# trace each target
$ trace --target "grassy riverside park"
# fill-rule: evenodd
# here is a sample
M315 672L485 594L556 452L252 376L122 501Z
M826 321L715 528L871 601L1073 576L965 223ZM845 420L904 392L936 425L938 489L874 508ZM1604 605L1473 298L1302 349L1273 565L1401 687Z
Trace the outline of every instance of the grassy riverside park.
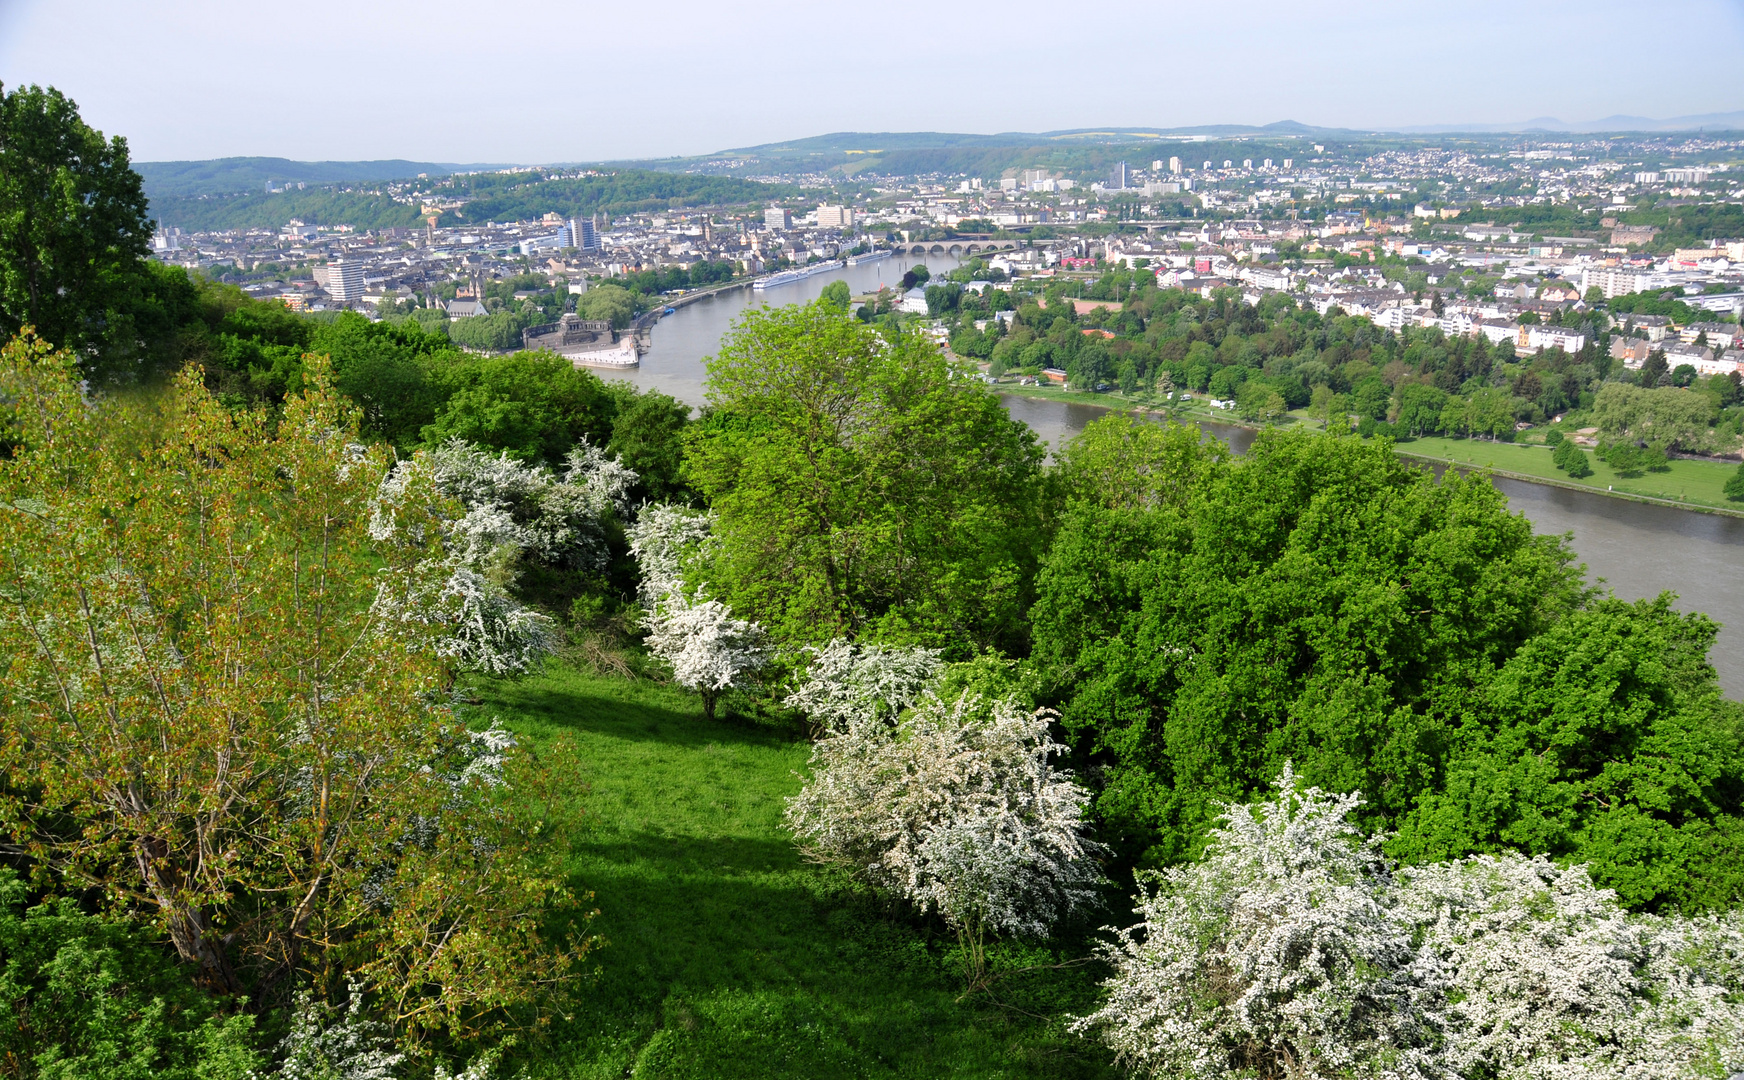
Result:
M1504 443L1472 438L1425 436L1395 440L1395 452L1406 458L1452 464L1457 467L1492 469L1497 474L1607 495L1678 505L1693 510L1744 515L1744 504L1727 500L1723 492L1724 483L1740 468L1737 460L1670 459L1664 470L1623 477L1587 448L1586 452L1592 475L1577 480L1553 466L1550 449L1541 442ZM1161 416L1165 411L1159 403L1117 394L1001 384L994 387L996 393L1021 395L1118 410L1144 409ZM1231 426L1259 428L1229 412L1210 409L1198 398L1174 412L1183 420L1202 420ZM1320 426L1299 410L1289 415L1280 426Z
M516 681L478 681L478 719L495 716L538 750L566 737L584 769L574 780L585 816L572 867L575 888L591 892L599 913L591 928L607 943L590 957L600 971L575 1014L521 1056L531 1075L596 1078L1081 1077L1116 1077L1107 1050L1063 1031L1064 1018L1094 1008L1099 964L1015 974L997 984L998 1003L983 997L961 1001L953 935L885 902L841 873L806 862L781 824L784 799L797 791L810 748L803 733L730 718L708 724L696 696L671 685L592 675L555 659L543 674ZM1131 922L1124 888L1071 937L1045 946L1002 945L991 962L1007 970L1070 960L1092 952L1097 924Z

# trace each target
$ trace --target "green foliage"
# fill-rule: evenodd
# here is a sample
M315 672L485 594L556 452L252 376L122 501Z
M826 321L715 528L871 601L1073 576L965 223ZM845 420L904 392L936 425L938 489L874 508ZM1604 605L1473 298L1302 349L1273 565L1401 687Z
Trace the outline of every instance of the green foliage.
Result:
M524 330L533 324L528 316L518 311L503 310L488 314L453 320L448 327L448 336L457 345L484 352L500 352L518 348L522 343Z
M937 285L927 285L925 293L929 316L937 317L943 316L957 310L964 291L960 285L952 283Z
M81 352L87 373L113 378L139 374L128 369L138 332L128 310L134 293L156 281L142 266L151 229L139 176L130 167L126 142L118 137L108 140L83 122L74 103L53 88L21 87L8 92L0 85L0 337L10 337L29 324L43 340Z
M1723 491L1726 498L1731 501L1744 501L1744 465L1740 465L1738 471L1726 481Z
M1577 479L1591 475L1592 470L1585 453L1571 440L1562 439L1557 442L1553 451L1553 461L1556 467Z
M932 645L953 650L1021 642L1038 529L1036 491L1042 452L1029 428L1010 419L997 398L948 363L929 340L898 334L892 340L826 305L748 311L709 363L709 393L715 411L687 433L686 478L719 515L708 582L738 615L760 621L784 644L822 642L837 637Z
M594 286L580 296L576 303L576 312L582 319L610 321L614 329L623 329L632 322L639 309L638 299L627 289L614 283Z
M253 1017L231 1013L226 1004L193 987L171 949L132 922L89 914L71 899L53 896L31 904L28 889L11 868L0 866L0 1010L8 1019L0 1025L0 1075L33 1080L245 1080L265 1064L254 1046Z
M1041 572L1033 614L1036 653L1062 702L1064 724L1104 770L1098 808L1106 823L1101 838L1148 864L1166 864L1193 857L1219 800L1243 801L1259 793L1288 759L1311 781L1333 790L1363 790L1378 824L1396 821L1435 780L1448 730L1447 710L1477 681L1577 602L1581 589L1561 541L1536 536L1487 481L1450 474L1439 481L1393 457L1389 447L1311 434L1265 433L1243 460L1209 461L1177 446L1166 498L1136 510L1129 499L1081 499L1067 509Z
M684 430L689 420L689 407L655 389L638 393L629 383L619 382L608 386L616 405L607 451L639 475L640 498L657 503L688 502L691 496L682 479Z
M577 178L557 178L523 172L474 174L421 183L438 198L469 200L465 205L445 213L439 223L445 226L536 219L549 211L568 217L669 210L702 205L755 205L790 190L733 178L635 170L621 170ZM210 194L154 193L151 206L160 219L193 231L260 227L279 228L293 219L324 225L350 225L362 229L418 227L423 219L418 207L394 200L377 177L352 183L265 194L252 184L245 194ZM410 169L407 178L426 169Z
M416 444L422 428L431 423L443 398L441 387L445 370L458 359L446 336L426 332L415 320L373 323L357 313L345 312L331 322L315 326L309 334L307 351L331 357L337 386L363 410L363 431L407 450Z
M700 262L688 269L680 266L670 266L627 274L613 280L624 288L632 292L652 295L675 290L698 288L731 280L736 272L736 266L732 261Z
M1693 451L1717 449L1718 444L1710 426L1717 413L1715 401L1709 395L1675 387L1642 388L1622 383L1606 383L1596 395L1592 410L1592 420L1598 428L1601 442L1636 441L1660 448Z
M470 199L465 206L444 213L440 225L536 219L551 211L565 217L586 217L596 213L610 215L671 210L694 206L757 205L786 196L792 189L729 177L629 169L621 169L578 177L555 177L527 172L481 173L451 178L436 188L441 194Z
M1719 628L1703 615L1678 615L1663 596L1630 604L1606 599L1563 619L1529 642L1461 702L1449 701L1451 750L1445 763L1446 778L1403 817L1392 850L1405 860L1435 860L1510 848L1588 864L1595 881L1633 908L1696 910L1736 906L1744 895L1744 708L1723 700L1706 657Z
M1659 316L1669 318L1680 324L1702 321L1704 313L1676 298L1681 292L1655 291L1628 294L1612 298L1604 303L1618 321L1626 323L1628 315L1635 314Z
M820 300L841 311L846 311L851 302L852 296L851 290L846 282L841 280L835 280L826 285L821 293Z
M579 370L563 358L547 352L521 352L506 356L482 358L449 368L442 388L445 398L432 421L420 431L424 442L433 444L457 437L479 446L503 451L520 460L558 465L581 438L602 446L610 439L613 401L602 382L593 374Z
M1431 434L1441 430L1441 419L1449 396L1435 386L1418 383L1411 383L1400 386L1398 396L1398 414L1393 423L1400 429L1412 435Z

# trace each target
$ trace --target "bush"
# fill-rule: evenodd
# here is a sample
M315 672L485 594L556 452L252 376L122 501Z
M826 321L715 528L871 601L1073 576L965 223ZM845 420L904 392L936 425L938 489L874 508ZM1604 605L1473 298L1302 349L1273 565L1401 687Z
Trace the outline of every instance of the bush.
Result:
M1582 870L1517 855L1479 855L1454 863L1394 869L1379 850L1380 836L1365 839L1350 819L1362 798L1304 787L1286 766L1276 797L1251 806L1227 805L1202 862L1145 877L1137 911L1144 921L1103 952L1115 971L1104 1006L1074 1026L1098 1037L1141 1072L1158 1077L1290 1076L1458 1077L1727 1075L1744 1057L1744 975L1735 959L1744 948L1744 922L1736 916L1694 919L1630 916Z
M1727 480L1723 490L1727 499L1731 501L1744 501L1744 465L1741 465L1731 478Z
M788 805L787 820L801 846L818 859L839 863L927 912L937 912L958 935L971 989L984 985L986 932L1043 935L1062 917L1095 899L1098 846L1081 836L1089 795L1049 760L1067 750L1050 737L1048 712L1025 710L1010 700L988 700L966 691L953 705L932 697L890 724L881 721L869 700L860 720L850 720L818 741L811 762L811 778Z
M10 868L0 866L0 1011L9 1018L0 1025L0 1076L104 1077L108 1080L226 1080L251 1076L263 1062L255 1049L252 1017L226 1015L226 1003L195 989L175 961L173 951L132 922L88 914L69 898L50 898L29 905L27 887Z
M1591 475L1592 471L1585 454L1572 440L1560 439L1555 445L1553 453L1553 462L1557 468L1568 473L1571 477L1582 478Z

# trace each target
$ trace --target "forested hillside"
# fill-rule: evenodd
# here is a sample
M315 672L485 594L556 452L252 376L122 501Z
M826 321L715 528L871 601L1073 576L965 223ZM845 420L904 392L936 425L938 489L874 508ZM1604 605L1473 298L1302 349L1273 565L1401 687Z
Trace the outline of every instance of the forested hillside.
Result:
M425 182L401 175L401 189L416 188L434 199L468 199L465 206L445 212L440 223L450 225L472 222L529 220L554 212L566 217L684 209L689 207L756 204L793 194L792 189L733 178L626 169L581 176L548 177L542 172L484 172ZM282 226L293 219L317 225L350 225L361 230L421 225L421 200L404 195L397 199L381 181L323 185L268 194L256 189L244 194L209 194L151 193L151 214L160 221L189 231Z

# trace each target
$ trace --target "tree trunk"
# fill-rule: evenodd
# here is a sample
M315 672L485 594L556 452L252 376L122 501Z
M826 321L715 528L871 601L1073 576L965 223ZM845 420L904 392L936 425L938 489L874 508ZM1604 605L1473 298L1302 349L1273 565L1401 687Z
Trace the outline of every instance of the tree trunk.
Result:
M702 697L705 720L712 722L716 719L716 706L719 694L715 691L703 690Z
M243 989L222 942L214 932L204 912L181 896L181 891L160 864L162 842L143 837L136 846L136 859L146 885L156 899L171 940L182 959L199 967L197 981L214 993L231 996L240 994Z

